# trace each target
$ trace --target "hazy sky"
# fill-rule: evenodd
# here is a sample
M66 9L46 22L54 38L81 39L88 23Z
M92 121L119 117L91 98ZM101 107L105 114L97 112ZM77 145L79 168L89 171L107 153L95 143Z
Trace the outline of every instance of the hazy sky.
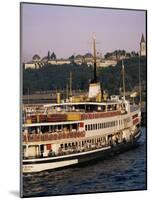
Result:
M21 23L22 27L22 31L21 35L22 39L22 45L23 61L27 61L31 60L34 54L38 54L41 58L47 55L48 50L50 50L50 53L55 52L58 58L67 58L73 54L84 54L88 52L92 52L92 48L91 41L93 32L95 32L97 43L97 51L103 54L117 49L124 49L128 51L139 51L139 45L142 33L145 35L146 32L145 11L124 10L93 8L74 7L58 6L47 5L29 4L22 4L22 19Z

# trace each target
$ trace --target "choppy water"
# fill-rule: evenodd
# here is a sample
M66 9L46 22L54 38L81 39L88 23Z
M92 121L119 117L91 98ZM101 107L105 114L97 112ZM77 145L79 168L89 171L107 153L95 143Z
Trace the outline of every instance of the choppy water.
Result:
M133 190L143 190L147 188L146 181L146 129L142 127L142 135L139 141L140 145L136 148L115 156L111 158L91 164L80 167L76 166L71 168L61 169L57 171L42 172L35 174L29 174L23 176L23 193L25 197L34 196L45 196L52 195L71 194L88 193L101 192Z

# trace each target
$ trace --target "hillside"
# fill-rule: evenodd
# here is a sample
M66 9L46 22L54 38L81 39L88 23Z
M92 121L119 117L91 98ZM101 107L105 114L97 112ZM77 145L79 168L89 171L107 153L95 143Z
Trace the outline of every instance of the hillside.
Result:
M84 64L80 66L75 64L57 66L55 65L48 64L43 67L38 69L29 69L23 70L23 94L27 94L29 89L30 93L34 93L36 91L41 91L61 89L65 89L68 80L69 83L69 73L72 72L72 85L73 89L78 90L76 89L86 90L88 87L88 85L93 76L93 67L89 67ZM121 67L121 60L115 67L99 68L97 71L98 77L102 84L103 88L111 94L118 93L122 83L121 75L122 65ZM126 78L126 91L132 90L136 86L138 86L139 80L139 63L138 56L134 58L128 59L124 61ZM146 85L146 59L142 56L140 60L141 72L141 81Z

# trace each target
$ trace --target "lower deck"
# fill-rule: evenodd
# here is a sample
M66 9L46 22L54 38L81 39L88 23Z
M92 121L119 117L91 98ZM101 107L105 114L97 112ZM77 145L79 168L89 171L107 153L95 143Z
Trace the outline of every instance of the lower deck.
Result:
M112 144L108 144L106 147L102 147L100 148L87 151L80 152L78 153L76 152L72 154L70 154L44 158L25 160L23 160L23 173L27 173L40 172L40 171L56 169L69 166L74 165L80 164L92 161L93 160L100 159L98 160L103 159L113 155L116 154L120 153L134 147L138 144L137 141L139 138L141 134L141 132L139 129L137 133L135 133L134 137L127 141L126 140L119 143Z
M22 154L23 152L23 159L25 160L30 159L47 158L51 157L62 156L77 153L92 151L92 150L99 149L109 146L114 146L118 144L126 142L134 139L135 136L140 129L140 127L136 127L138 128L135 131L131 132L129 128L122 131L114 133L115 134L110 134L102 136L95 136L91 137L77 138L70 140L71 139L65 140L61 140L60 139L58 143L47 143L45 144L41 143L33 144L35 145L29 144L23 145Z

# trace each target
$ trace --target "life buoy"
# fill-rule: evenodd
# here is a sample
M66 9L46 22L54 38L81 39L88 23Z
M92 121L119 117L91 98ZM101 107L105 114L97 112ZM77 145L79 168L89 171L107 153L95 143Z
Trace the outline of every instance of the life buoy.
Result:
M34 137L34 141L38 141L37 136L37 134L35 134Z
M61 134L63 135L63 139L65 139L65 133Z
M59 139L61 139L61 133L59 133L58 138Z
M44 141L48 140L47 134L44 134Z
M74 135L71 131L70 137L73 138L73 134Z
M50 134L48 134L48 140L52 140L49 138L51 138Z
M53 134L51 134L51 140L53 140Z
M57 134L54 134L54 140L57 140Z

